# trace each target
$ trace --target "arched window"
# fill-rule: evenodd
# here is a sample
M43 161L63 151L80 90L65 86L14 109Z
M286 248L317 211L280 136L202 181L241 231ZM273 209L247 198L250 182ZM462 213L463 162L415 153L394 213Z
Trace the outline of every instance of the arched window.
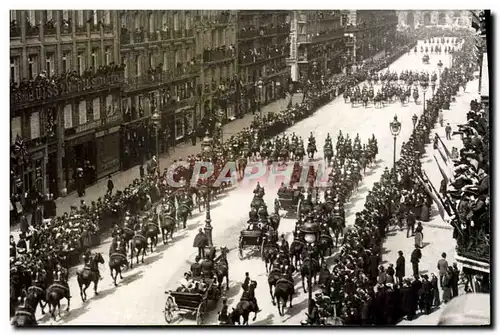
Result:
M149 15L149 32L153 32L157 29L155 29L154 15L155 14L151 13Z

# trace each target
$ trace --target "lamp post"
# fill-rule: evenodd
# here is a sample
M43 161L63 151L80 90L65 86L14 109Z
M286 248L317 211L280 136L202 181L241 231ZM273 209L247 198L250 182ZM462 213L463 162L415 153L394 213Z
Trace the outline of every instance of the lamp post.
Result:
M261 98L261 94L263 86L263 82L264 81L260 80L255 83L256 90L257 92L258 104L260 116L262 118Z
M344 37L347 37L348 41L347 46L349 47L352 43L353 51L352 55L353 59L353 62L352 67L353 69L356 64L356 36L352 33L346 33L345 32Z
M413 130L415 130L418 118L416 114L415 114L412 116Z
M319 231L320 231L319 226L316 222L304 222L300 230L303 235L304 239L307 244L309 254L311 252L310 248L312 248L312 244L318 239ZM311 306L312 298L312 274L309 270L308 277L308 288L309 286L308 295L308 313L311 314L312 312L312 304Z
M396 140L401 130L401 123L398 121L397 116L396 114L392 122L390 122L390 129L392 136L393 134L394 141L393 160L393 168L395 174L396 154Z
M160 174L160 166L159 147L159 131L161 124L161 118L158 112L155 111L152 115L151 118L152 121L155 129L156 152L157 162L157 169Z
M211 225L210 208L211 188L211 184L209 184L208 187L209 188L208 192L208 196L206 200L206 214L205 225L204 230L208 240L208 246L211 247L213 246L212 233L213 228ZM213 140L210 136L208 130L205 132L205 137L202 142L203 157L206 160L211 157L212 153L213 144Z
M423 81L422 80L421 85L423 92L423 110L425 113L426 96L426 92L428 88L429 84L427 81Z

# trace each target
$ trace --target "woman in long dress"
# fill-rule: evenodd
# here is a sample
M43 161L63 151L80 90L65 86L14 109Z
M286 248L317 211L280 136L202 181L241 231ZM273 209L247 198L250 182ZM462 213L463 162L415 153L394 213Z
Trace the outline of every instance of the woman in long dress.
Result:
M415 231L415 245L419 247L419 248L423 248L423 230L422 223L420 222L418 222Z

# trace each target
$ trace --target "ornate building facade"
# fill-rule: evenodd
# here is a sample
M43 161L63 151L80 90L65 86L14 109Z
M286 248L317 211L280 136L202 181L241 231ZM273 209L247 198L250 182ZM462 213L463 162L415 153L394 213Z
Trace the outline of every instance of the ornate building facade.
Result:
M417 29L422 26L441 26L470 27L472 18L470 11L466 10L444 10L440 11L436 10L399 10L398 13L398 27L408 27L412 29Z
M289 72L286 60L290 51L289 37L290 33L289 12L282 10L245 10L237 12L238 31L237 29L238 75L241 84L241 97L240 108L244 114L249 111L260 110L260 107L283 96L284 88L289 82Z
M11 161L12 193L24 194L32 190L57 195L74 189L77 169L83 169L83 178L87 185L96 181L99 177L119 170L119 143L117 135L121 121L120 108L120 89L123 82L123 68L119 66L118 20L115 12L100 10L12 10L10 14L10 67L11 95Z
M120 29L120 52L122 62L125 66L126 83L123 87L122 98L122 106L123 120L121 136L122 144L122 168L127 169L137 164L141 164L156 153L156 133L155 126L151 121L151 115L157 111L161 117L159 132L159 152L163 152L180 141L187 140L195 129L198 98L197 89L200 67L200 59L196 52L195 27L195 12L180 10L167 11L163 10L134 10L119 12Z
M288 61L291 68L291 76L293 81L300 81L330 72L339 72L342 66L342 56L344 49L343 37L344 33L344 28L341 23L341 16L340 11L324 10L320 11L301 10L292 12L291 23L291 46L290 57Z

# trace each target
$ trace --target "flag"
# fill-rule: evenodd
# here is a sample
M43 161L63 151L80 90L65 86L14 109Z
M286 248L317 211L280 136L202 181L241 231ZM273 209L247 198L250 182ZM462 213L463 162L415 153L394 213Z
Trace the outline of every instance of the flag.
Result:
M27 156L27 151L26 146L23 139L18 135L17 134L13 149L15 155L19 157L19 156L24 157L26 154Z

